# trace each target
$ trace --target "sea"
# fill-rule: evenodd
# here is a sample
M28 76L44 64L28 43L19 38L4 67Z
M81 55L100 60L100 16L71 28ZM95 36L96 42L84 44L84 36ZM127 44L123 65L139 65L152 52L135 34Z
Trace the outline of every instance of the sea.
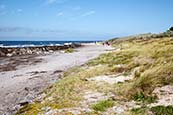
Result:
M44 46L57 46L61 45L74 44L86 43L90 43L101 42L99 41L0 41L0 47L29 47Z

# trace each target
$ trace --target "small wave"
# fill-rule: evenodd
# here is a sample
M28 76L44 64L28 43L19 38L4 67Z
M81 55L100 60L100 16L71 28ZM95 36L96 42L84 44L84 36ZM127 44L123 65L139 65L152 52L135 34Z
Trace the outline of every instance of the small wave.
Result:
M37 47L50 46L64 46L62 45L64 44L56 44L42 45L36 45L32 44L24 45L6 45L6 46L2 44L0 44L0 47L3 48L18 48L31 47ZM73 43L65 43L64 45L70 45Z
M62 44L54 44L57 46L62 46Z
M68 43L64 43L64 45L72 45L72 43L70 42Z
M12 48L25 47L33 47L44 46L42 45L37 45L31 44L29 45L5 45L7 46L3 45L0 45L0 47L7 48Z

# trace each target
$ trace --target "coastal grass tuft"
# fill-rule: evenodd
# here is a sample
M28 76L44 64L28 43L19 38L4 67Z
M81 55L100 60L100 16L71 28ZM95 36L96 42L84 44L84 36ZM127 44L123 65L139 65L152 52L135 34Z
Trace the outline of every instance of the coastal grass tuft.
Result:
M129 114L127 115L149 115L147 113L149 110L149 108L145 106L141 106L143 107L135 108L131 109Z
M112 100L103 100L93 105L92 108L96 111L104 111L108 108L113 107L114 103Z
M140 39L124 40L121 42L113 42L112 40L113 45L117 50L111 52L106 54L104 54L88 63L89 66L97 65L101 64L102 65L109 65L107 66L113 69L110 69L112 73L116 74L117 73L124 73L133 74L134 78L134 79L128 82L126 82L122 84L117 88L116 84L115 87L115 93L118 93L117 92L126 98L130 99L134 99L135 96L140 94L144 94L145 96L146 97L138 100L144 100L140 102L144 102L151 103L156 99L151 94L153 90L157 87L159 87L170 84L173 84L173 38L171 37L164 37L160 38L159 38Z
M43 103L38 103L30 104L26 107L22 108L19 112L28 114L32 112L38 113L44 111L43 107L50 107L53 109L58 109L65 108L81 106L79 102L83 100L83 95L86 91L90 90L94 90L101 91L105 93L110 92L117 95L123 100L134 100L142 103L143 105L155 102L157 99L157 97L153 96L152 93L155 88L170 84L173 84L173 37L163 37L161 38L135 39L125 40L116 42L112 40L112 44L117 50L104 54L82 66L73 68L65 72L61 80L57 81L51 88L47 89L45 98ZM103 75L118 74L116 73L121 73L126 76L133 75L133 79L122 83L110 85L111 84L104 84L103 83L101 87L100 84L93 82L88 82L87 78ZM108 108L114 106L114 101L110 100L103 100L93 105L92 108L97 112L103 112ZM172 111L172 107L164 107L152 107L151 111L159 115L169 115ZM132 110L132 114L141 114L145 115L145 112L148 111L148 108L138 108Z
M65 53L73 53L75 50L73 48L69 48L65 50Z
M159 39L152 39L144 41L136 42L135 40L132 42L124 41L123 43L119 44L118 43L118 47L120 44L122 48L122 51L118 51L122 54L124 54L120 52L133 52L133 56L132 53L125 53L127 54L121 57L131 57L130 60L132 61L123 64L127 65L126 66L126 70L130 70L132 73L135 68L139 68L139 70L134 72L134 79L129 82L123 83L119 90L120 94L124 95L126 99L127 98L133 99L137 94L145 94L145 96L149 96L156 87L165 86L163 85L173 84L173 38L163 38ZM117 63L116 61L112 61L112 63L113 64L121 64L124 62L120 61ZM152 102L153 98L148 99ZM125 47L122 46L126 43ZM111 63L111 62L107 61L110 63Z
M83 99L83 95L86 90L96 90L97 88L94 83L91 82L91 83L86 80L87 78L94 77L100 75L107 74L110 72L109 67L102 65L103 66L86 67L88 66L82 67L76 67L65 72L62 79L61 80L56 82L53 86L49 88L45 91L46 95L43 102L42 103L38 103L36 102L32 104L27 105L22 108L17 112L19 113L32 114L30 113L35 111L35 113L33 114L39 113L43 111L46 111L45 107L48 107L52 109L57 109L75 107L80 106L80 104L79 102Z
M155 96L147 96L142 92L140 93L138 93L134 95L133 99L136 101L146 103L146 104L153 103L156 101L157 97Z
M14 114L16 115L36 115L40 112L41 114L41 108L44 106L40 103L35 102L37 103L33 104L29 104L24 106L17 111L18 112Z
M58 82L52 87L54 88L49 89L48 94L53 98L52 103L60 104L59 105L58 109L59 108L72 107L79 106L79 103L82 99L82 95L84 90L93 89L94 87L94 86L86 81L86 78L93 77L97 75L106 73L109 70L105 70L104 67L100 66L101 67L89 68L78 68L74 70L69 70L72 72L66 72L64 78Z
M173 115L173 106L155 106L157 107L152 107L151 110L154 114L159 115Z

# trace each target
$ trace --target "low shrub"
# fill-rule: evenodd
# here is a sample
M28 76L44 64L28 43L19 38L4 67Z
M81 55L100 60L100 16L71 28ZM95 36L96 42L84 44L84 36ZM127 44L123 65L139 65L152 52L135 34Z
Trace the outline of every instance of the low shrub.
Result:
M155 106L157 107L152 107L151 110L154 114L159 115L173 115L173 106Z
M74 49L70 48L69 48L65 50L65 53L73 53L74 51Z
M143 94L145 93L140 92L142 93L138 93L134 95L133 99L136 101L143 102L143 103L147 103L147 104L155 102L157 98L155 97L157 96L147 96Z
M98 103L92 106L92 108L96 111L104 111L108 108L113 106L114 104L115 103L111 100L105 100L101 101Z

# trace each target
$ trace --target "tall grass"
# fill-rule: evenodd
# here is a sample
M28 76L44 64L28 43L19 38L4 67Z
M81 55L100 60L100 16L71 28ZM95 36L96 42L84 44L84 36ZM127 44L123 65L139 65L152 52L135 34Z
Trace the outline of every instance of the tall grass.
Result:
M43 107L49 107L58 109L63 108L80 106L79 102L83 99L83 95L86 90L93 90L97 89L99 91L101 90L105 92L110 91L117 94L122 98L126 100L132 99L137 100L144 102L151 103L155 101L155 97L152 95L152 91L157 87L163 86L169 84L173 84L173 38L152 38L148 39L135 39L119 41L117 42L111 41L116 48L122 50L116 50L110 53L104 54L93 60L92 60L82 67L72 69L64 73L63 79L54 84L51 88L47 90L47 95L43 103L36 103L29 105L18 112L30 113L34 111L38 112L43 111ZM100 75L109 74L116 74L119 73L130 74L134 73L134 79L120 84L116 84L112 86L108 85L102 86L102 87L87 81L87 77L88 78ZM103 110L106 102L106 106L107 108L107 101L99 103L95 105L94 109ZM110 88L103 88L108 87Z
M127 49L122 49L124 50L123 52L127 51L129 52L133 52L133 54L138 54L136 55L128 55L131 53L126 53L128 54L121 56L132 57L131 60L133 60L129 63L127 63L127 68L131 68L131 70L135 68L135 67L139 67L141 69L135 75L135 79L129 83L124 83L126 84L122 85L122 91L126 96L128 93L128 97L131 98L138 93L143 93L146 95L150 95L151 93L156 87L165 85L173 83L173 49L172 38L164 38L157 40L159 39L153 40L152 38L152 43L150 43L150 40L143 42L148 42L151 44L143 44L142 45L143 41L138 42L140 43L135 43L132 45ZM139 47L138 48L138 49L135 48ZM124 88L127 87L129 88Z

